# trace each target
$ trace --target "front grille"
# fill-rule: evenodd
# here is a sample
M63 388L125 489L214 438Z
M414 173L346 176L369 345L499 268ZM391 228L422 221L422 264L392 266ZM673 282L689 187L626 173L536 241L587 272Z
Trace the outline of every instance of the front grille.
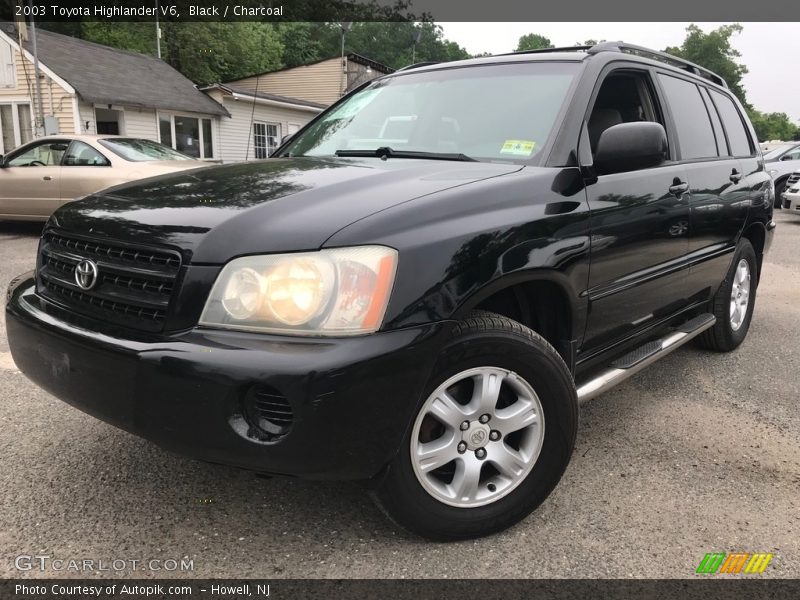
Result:
M785 187L787 189L793 185L794 184L800 182L800 172L796 172L792 174L791 174L787 181L787 183Z
M37 270L37 289L41 295L80 313L137 330L155 332L163 330L167 310L181 263L180 254L171 250L149 248L103 239L93 239L48 230L42 237ZM76 282L76 266L87 259L95 263L97 270L96 284L90 289L82 289Z
M264 385L258 385L249 389L244 399L244 411L250 426L249 436L265 441L274 441L287 434L291 427L294 417L293 411L286 397L273 387Z

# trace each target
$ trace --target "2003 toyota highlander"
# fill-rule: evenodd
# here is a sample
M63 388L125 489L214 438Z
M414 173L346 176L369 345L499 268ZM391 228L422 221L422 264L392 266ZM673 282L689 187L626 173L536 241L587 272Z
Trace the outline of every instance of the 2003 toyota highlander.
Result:
M595 396L694 338L713 351L732 351L743 341L749 329L764 255L772 239L774 190L746 115L720 77L689 62L618 42L598 46L512 54L444 64L416 65L368 83L339 101L278 148L269 160L210 167L119 186L60 208L44 227L35 271L16 278L8 290L7 327L13 359L28 377L49 392L93 416L193 457L266 473L369 481L379 504L403 527L436 540L458 539L494 533L521 520L547 497L568 465L576 437L579 401Z

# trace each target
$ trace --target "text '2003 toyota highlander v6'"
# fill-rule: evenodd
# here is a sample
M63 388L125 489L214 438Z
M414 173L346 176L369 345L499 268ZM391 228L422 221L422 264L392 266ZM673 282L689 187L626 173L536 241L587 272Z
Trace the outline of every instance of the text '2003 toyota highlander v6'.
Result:
M402 526L432 539L457 539L494 533L522 519L549 495L568 464L575 442L579 401L597 395L696 336L710 350L733 351L748 333L763 256L772 238L774 191L745 113L719 77L695 65L652 51L615 43L566 50L524 53L436 65L417 65L368 83L324 112L264 161L218 166L119 186L58 209L43 231L35 272L15 279L8 292L7 329L14 361L29 378L64 401L117 426L194 457L262 472L309 477L369 480L378 503Z

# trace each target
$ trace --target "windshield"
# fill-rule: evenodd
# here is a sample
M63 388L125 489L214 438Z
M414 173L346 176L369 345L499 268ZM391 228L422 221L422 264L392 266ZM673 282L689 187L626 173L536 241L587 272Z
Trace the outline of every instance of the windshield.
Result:
M377 81L326 113L289 144L281 156L334 156L336 152L373 151L383 147L393 150L465 156L484 161L530 161L536 158L549 136L578 68L578 63L559 63L499 64L404 74Z
M126 138L110 138L98 140L100 143L121 157L126 160L135 162L156 161L187 160L194 160L193 158L179 152L169 147L153 141L144 139Z

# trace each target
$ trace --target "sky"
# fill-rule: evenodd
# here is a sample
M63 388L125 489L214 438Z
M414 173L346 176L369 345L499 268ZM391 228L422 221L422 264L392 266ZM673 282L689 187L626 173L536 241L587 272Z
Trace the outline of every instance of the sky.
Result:
M472 54L483 52L500 53L514 51L519 37L527 33L537 33L548 37L555 46L570 46L588 39L623 41L659 50L672 46L682 45L689 23L468 23L441 22L445 38L456 42ZM732 44L742 55L739 60L750 70L742 79L748 98L755 108L763 112L783 112L800 124L800 79L792 71L800 51L800 37L797 23L743 23L743 32L732 37ZM697 23L705 32L714 29L724 23Z

